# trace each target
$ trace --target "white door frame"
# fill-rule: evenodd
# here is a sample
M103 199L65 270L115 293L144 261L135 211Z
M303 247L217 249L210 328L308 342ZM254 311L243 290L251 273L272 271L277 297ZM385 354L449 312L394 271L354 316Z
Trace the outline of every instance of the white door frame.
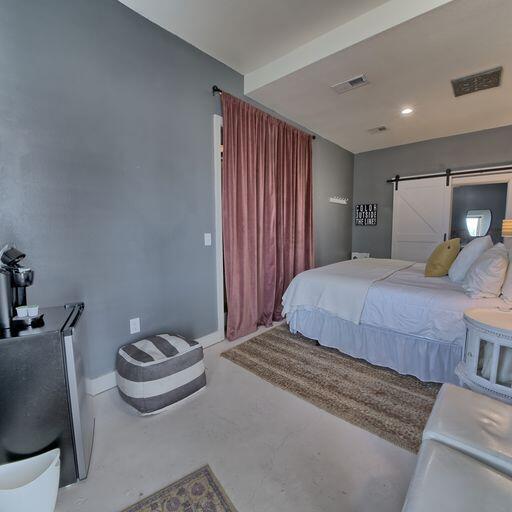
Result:
M222 334L222 339L224 339L225 326L224 303L224 281L223 258L222 224L222 135L223 117L217 114L213 114L213 151L214 173L215 220L215 244L216 266L216 285L217 291L216 295L217 303L217 331Z
M223 117L214 113L212 121L212 156L213 162L212 169L214 188L214 214L215 236L214 242L215 256L216 292L217 314L217 330L196 340L204 347L208 347L225 339L224 293L223 249L222 240L222 195L221 191L222 187L222 153L221 149Z

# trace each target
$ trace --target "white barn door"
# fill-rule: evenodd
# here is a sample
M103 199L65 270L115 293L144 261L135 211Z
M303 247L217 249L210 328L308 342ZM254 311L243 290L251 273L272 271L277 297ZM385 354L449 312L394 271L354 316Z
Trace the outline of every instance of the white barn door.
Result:
M393 209L392 258L418 262L425 262L438 244L449 238L450 230L452 186L447 186L445 178L430 178L426 179L399 182L398 190L394 189Z

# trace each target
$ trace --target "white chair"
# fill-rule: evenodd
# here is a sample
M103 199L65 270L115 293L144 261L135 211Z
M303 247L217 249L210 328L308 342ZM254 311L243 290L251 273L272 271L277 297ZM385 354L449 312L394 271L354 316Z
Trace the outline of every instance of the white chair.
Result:
M486 511L499 512L510 512L512 504L512 479L461 452L433 440L424 440L421 447L415 472L409 488L402 512L482 512Z
M436 440L460 451L512 477L512 406L486 396L449 384L444 384L439 393L433 409L423 433L423 440Z
M0 512L50 512L54 512L58 492L60 472L60 449L55 449L38 456L6 464L0 466Z

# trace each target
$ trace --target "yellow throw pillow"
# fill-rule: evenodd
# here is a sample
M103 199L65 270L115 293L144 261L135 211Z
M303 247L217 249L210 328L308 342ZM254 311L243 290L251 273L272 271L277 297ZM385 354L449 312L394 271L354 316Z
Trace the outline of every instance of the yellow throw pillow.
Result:
M457 256L460 250L460 238L456 238L444 242L438 245L431 254L427 261L425 269L425 277L439 277L447 275L450 268Z

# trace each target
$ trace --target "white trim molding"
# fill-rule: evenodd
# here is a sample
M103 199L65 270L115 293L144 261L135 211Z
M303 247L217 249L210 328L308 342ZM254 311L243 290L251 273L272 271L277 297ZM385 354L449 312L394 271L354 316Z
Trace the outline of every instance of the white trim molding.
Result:
M85 378L85 386L87 394L94 396L99 394L112 388L116 387L116 378L115 373L113 370L112 372L93 379Z
M197 342L203 346L203 348L207 348L224 340L225 336L224 333L224 329L218 330L209 334L196 339Z
M216 290L217 312L217 327L218 331L224 332L225 323L224 310L224 278L223 255L222 222L222 133L223 119L221 115L213 114L213 159L215 211L215 246L216 268Z
M115 371L111 372L93 379L85 378L85 384L86 392L90 395L95 396L117 386ZM195 340L205 348L209 347L224 340L224 330L218 330Z

